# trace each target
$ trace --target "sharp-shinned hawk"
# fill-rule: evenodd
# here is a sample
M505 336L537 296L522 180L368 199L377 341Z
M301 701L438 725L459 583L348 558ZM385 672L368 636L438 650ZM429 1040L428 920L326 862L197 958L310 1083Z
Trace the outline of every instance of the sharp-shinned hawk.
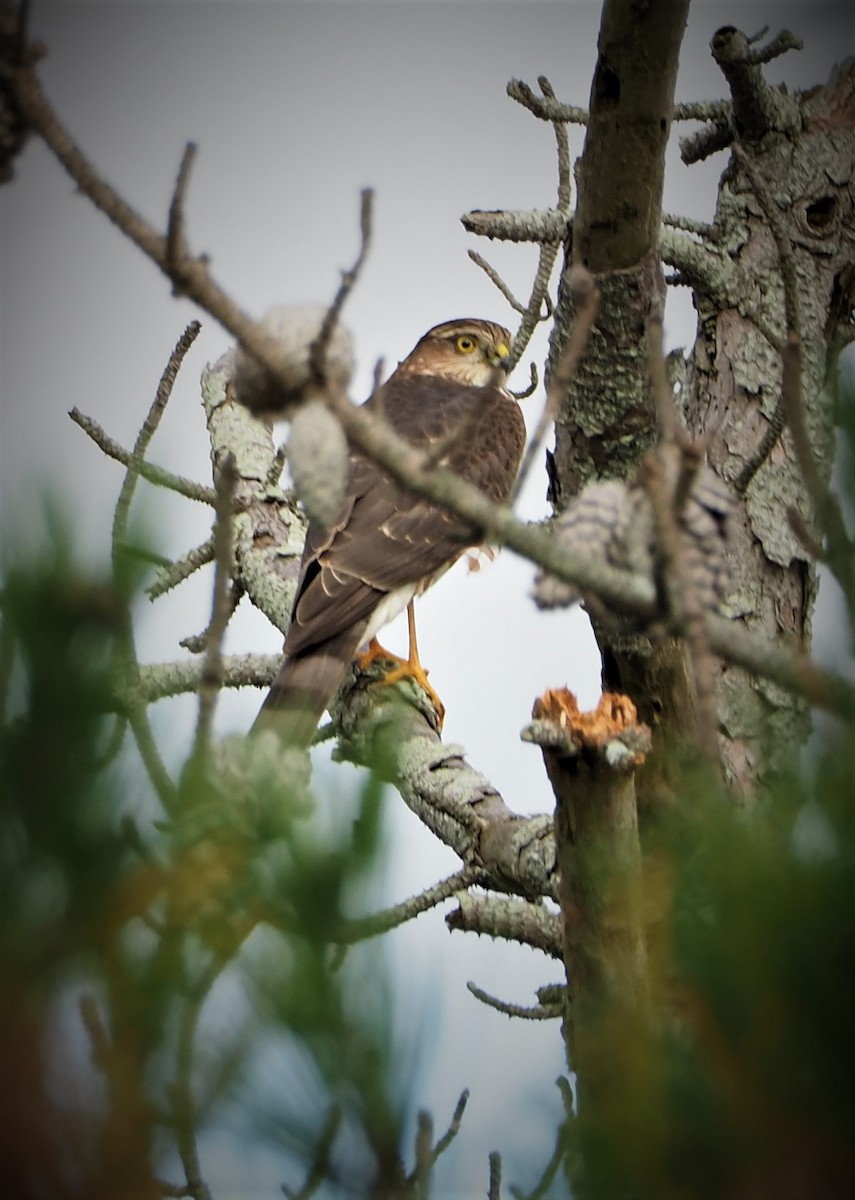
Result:
M326 528L310 523L281 668L258 716L255 728L273 728L288 744L308 745L320 718L359 648L405 607L410 606L410 657L392 676L412 675L426 686L415 645L411 600L432 585L479 537L465 521L427 499L411 494L360 452L352 450L346 494L337 518ZM427 452L442 447L436 461L498 502L506 501L513 487L525 441L525 427L518 404L505 387L511 336L505 328L484 320L462 319L439 324L425 334L371 401L399 436Z

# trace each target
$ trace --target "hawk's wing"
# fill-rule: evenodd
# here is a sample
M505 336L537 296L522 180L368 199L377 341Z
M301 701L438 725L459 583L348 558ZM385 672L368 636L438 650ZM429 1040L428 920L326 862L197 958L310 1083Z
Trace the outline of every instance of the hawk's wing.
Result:
M303 558L301 578L285 647L286 655L300 654L368 618L386 594L406 586L428 584L433 576L452 563L478 537L468 524L426 500L407 493L379 468L354 451L351 456L347 494L337 519L329 528L310 527ZM398 373L389 380L382 392L383 413L396 432L412 444L427 448L457 431L441 463L498 502L507 498L513 484L525 440L524 422L517 403L500 388L476 388L429 376Z

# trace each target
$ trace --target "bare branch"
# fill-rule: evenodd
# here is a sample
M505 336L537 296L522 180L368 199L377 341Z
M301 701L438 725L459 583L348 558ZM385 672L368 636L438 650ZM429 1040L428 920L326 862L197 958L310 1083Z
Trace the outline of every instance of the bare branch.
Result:
M188 142L185 146L169 208L165 253L169 271L176 279L172 293L177 296L181 294L177 281L180 270L181 261L187 257L188 249L185 232L183 208L191 171L197 150L196 143Z
M139 463L139 475L156 486L160 486L176 492L192 500L214 506L217 497L214 489L177 475L146 461ZM132 453L109 437L97 421L81 413L76 407L69 411L70 417L105 454L126 466L130 465Z
M749 62L759 65L767 63L791 50L802 50L804 46L803 40L786 29L781 32L765 46L751 51L747 57ZM769 31L766 25L760 32L746 39L749 45L756 43Z
M479 934L530 946L556 959L561 959L562 955L560 923L557 915L542 904L510 897L480 894L476 892L458 896L458 907L447 915L446 924L450 931L475 932Z
M121 568L122 546L126 539L130 508L145 453L163 414L181 364L200 329L199 322L193 322L187 328L173 350L162 375L152 404L140 430L130 455L125 478L115 507L112 530L112 560L114 572L120 574ZM175 802L176 791L156 744L145 709L136 689L139 672L131 614L127 610L123 617L118 666L129 701L128 718L146 769L164 807L169 810Z
M508 286L496 270L476 251L469 249L467 253L471 261L481 268L501 293L513 310L520 313L525 313L525 305L516 298Z
M157 429L171 395L178 372L183 361L201 329L199 321L193 321L187 327L172 352L160 380L153 402L138 434L130 456L128 468L114 515L113 530L113 546L126 537L127 525L130 506L145 453Z
M684 102L675 104L672 117L672 121L681 121L688 120L705 122L709 121L728 120L731 114L731 105L727 100L717 99L719 100Z
M552 209L537 211L516 211L504 210L494 211L472 210L460 218L464 228L469 232L492 239L516 242L533 242L537 243L562 242L567 231L568 223L567 215Z
M194 693L198 691L202 680L203 664L199 659L140 666L138 685L140 695L146 704L177 695ZM281 663L281 655L247 655L226 656L221 662L221 682L223 687L231 688L268 686L273 680Z
M538 263L529 300L523 312L521 323L514 337L511 355L511 367L515 366L520 360L537 325L552 313L552 306L548 299L548 287L559 249L559 244L553 242L540 245ZM546 301L546 314L542 311Z
M282 1183L282 1191L289 1200L310 1200L320 1186L328 1179L332 1147L341 1125L342 1117L342 1110L337 1105L330 1108L321 1131L305 1181L297 1192Z
M679 140L681 158L685 165L693 165L730 146L734 137L733 128L729 120L716 120L696 133L684 137Z
M496 1010L508 1016L532 1020L550 1020L562 1017L563 1005L549 1005L523 1006L502 1000L481 989L473 981L468 981L466 987L472 995L487 1006Z
M771 86L763 76L760 66L787 49L801 45L791 34L783 33L765 48L752 49L745 34L731 26L724 26L715 33L710 44L713 56L726 77L731 93L733 109L733 125L747 142L756 143L770 130L786 131L799 128L799 106L796 98Z
M343 272L340 286L326 313L317 337L311 346L309 359L315 381L322 385L326 379L325 367L327 347L344 305L358 279L369 250L372 232L373 204L374 193L372 188L366 188L361 191L360 214L360 226L361 240L358 255L350 270Z
M179 560L164 567L153 582L146 590L151 600L157 599L188 578L196 571L213 561L215 555L214 538L212 534L205 542L188 552Z
M502 1160L499 1152L494 1151L489 1154L489 1167L488 1200L501 1200Z
M483 870L474 866L468 866L401 903L369 916L345 922L337 928L335 939L339 944L350 944L373 937L404 924L455 895L478 883L486 883L489 877Z
M521 80L513 79L507 84L506 91L508 96L519 103L538 118L553 123L570 123L583 125L587 123L588 114L586 109L576 106L565 105L556 100L553 90L545 91L542 97L537 96L528 84Z
M179 646L193 654L199 654L204 652L208 644L208 629L199 634L189 635L179 641ZM234 615L245 593L243 586L232 580L227 589L227 622ZM224 686L222 679L220 686Z
M434 1148L434 1161L438 1159L450 1145L459 1132L469 1097L469 1089L464 1089L460 1094L447 1130L437 1142Z
M569 215L572 197L571 188L571 164L569 144L569 140L565 123L558 121L552 121L556 140L558 174L557 195L557 209ZM549 80L544 74L538 77L538 83L545 98L549 101L556 101L555 92Z
M576 301L576 313L572 332L563 349L556 370L551 374L547 387L546 401L534 432L528 443L515 486L512 503L516 501L520 494L535 460L541 450L544 439L564 400L588 341L599 307L599 294L592 276L582 267L571 269L567 276L568 286L573 290Z
M205 639L206 649L199 689L198 715L192 757L199 762L209 744L215 706L222 679L222 644L228 622L233 610L229 597L228 587L232 564L232 511L236 480L234 460L229 454L217 474L217 501L215 526L213 535L215 568L211 617Z
M539 382L539 376L536 364L533 360L530 364L530 380L529 384L525 389L518 391L511 390L511 394L518 400L526 399L532 395L537 389Z

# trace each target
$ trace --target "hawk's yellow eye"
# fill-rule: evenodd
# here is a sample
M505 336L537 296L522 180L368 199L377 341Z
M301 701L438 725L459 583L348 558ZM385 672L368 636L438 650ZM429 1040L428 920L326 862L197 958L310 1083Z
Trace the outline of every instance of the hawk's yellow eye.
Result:
M461 335L456 340L456 348L462 353L467 354L473 352L476 348L476 342L471 336L465 335Z

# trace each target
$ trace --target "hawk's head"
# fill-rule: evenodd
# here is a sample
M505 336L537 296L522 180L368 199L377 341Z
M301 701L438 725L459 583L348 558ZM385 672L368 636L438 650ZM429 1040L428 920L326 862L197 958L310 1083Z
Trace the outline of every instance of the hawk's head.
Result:
M398 370L406 373L435 375L478 387L492 383L501 387L505 383L512 337L507 329L490 321L468 318L449 321L434 327L423 336L409 355L399 366Z

